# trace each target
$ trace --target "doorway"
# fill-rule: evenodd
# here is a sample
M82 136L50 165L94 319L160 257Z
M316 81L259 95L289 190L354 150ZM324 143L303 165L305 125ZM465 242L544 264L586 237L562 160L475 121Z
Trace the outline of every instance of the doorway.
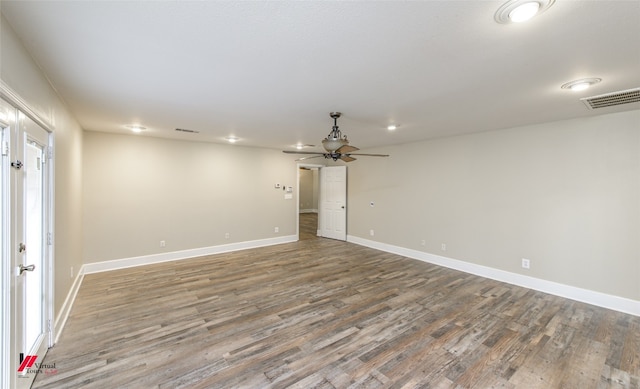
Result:
M313 226L315 226L315 236L329 238L346 241L346 166L331 166L298 164L298 203L296 208L297 212L297 230L298 240L313 238Z
M320 236L318 202L319 204L319 172L321 167L306 165L298 165L298 240L305 240L313 239Z

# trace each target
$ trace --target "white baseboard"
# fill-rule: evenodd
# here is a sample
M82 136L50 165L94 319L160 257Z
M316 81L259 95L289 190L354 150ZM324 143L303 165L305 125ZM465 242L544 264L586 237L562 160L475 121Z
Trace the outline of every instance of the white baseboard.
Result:
M84 271L82 266L77 274L64 302L54 321L54 343L57 343L60 336L68 318L70 313L81 284L84 277Z
M300 208L299 213L318 213L318 209L301 209Z
M215 246L156 254L91 263L83 265L84 274L90 274L113 270L158 263L185 259L229 252L293 242L297 241L297 237L293 235L281 237L241 242Z
M354 236L348 235L347 241L356 244L399 255L472 274L523 287L590 304L618 311L640 317L640 301L630 299L567 285L532 277L475 264L432 254L420 251L374 241Z

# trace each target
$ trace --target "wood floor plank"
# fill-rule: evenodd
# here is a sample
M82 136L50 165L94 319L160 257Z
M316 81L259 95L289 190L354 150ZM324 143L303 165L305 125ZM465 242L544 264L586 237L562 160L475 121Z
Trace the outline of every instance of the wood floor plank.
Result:
M414 388L640 388L640 318L339 241L315 238L317 223L314 213L301 216L301 238L299 242L89 275L84 280L59 342L49 352L43 363L56 364L57 374L39 374L33 388Z

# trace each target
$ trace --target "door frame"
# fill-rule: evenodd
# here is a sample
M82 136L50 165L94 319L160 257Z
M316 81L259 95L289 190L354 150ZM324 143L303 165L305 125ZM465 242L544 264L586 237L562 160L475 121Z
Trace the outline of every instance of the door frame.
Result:
M0 99L0 139L2 150L0 154L1 161L0 166L0 213L1 217L0 234L0 294L0 315L3 319L0 323L0 387L10 388L10 377L15 374L11 371L11 328L13 287L11 273L12 266L11 249L13 236L11 228L10 207L10 156L6 148L11 140L11 129L15 126L16 110L12 106L13 116L8 109L9 103Z
M54 301L55 225L55 160L54 156L55 146L54 126L44 119L45 115L41 115L34 111L28 103L0 79L0 105L12 107L9 111L0 110L5 116L3 123L1 142L1 155L2 161L0 175L2 182L0 186L0 204L2 219L2 249L0 253L0 279L2 286L0 301L0 309L4 320L0 321L0 371L0 387L17 388L19 383L17 371L19 364L15 341L12 337L16 324L16 318L14 318L16 285L13 253L15 237L12 230L12 220L13 216L11 200L14 190L12 177L15 173L10 166L11 148L16 147L19 128L18 112L20 111L48 133L48 162L44 173L48 178L46 213L46 223L42 226L49 234L45 248L47 252L46 258L44 283L43 287L45 291L44 312L45 336L41 346L42 353L36 362L41 363L47 349L53 346Z
M318 237L324 237L322 233L323 214L322 205L323 198L322 191L322 176L321 169L332 166L328 165L303 163L297 163L296 168L296 206L295 210L296 214L296 240L300 241L299 232L299 222L300 200L300 176L299 172L301 167L312 168L317 168L319 175L319 185L318 192L319 190L318 211ZM345 213L345 236L347 236L347 229L346 210ZM348 196L348 192L345 188L345 200ZM341 164L336 166L342 166Z

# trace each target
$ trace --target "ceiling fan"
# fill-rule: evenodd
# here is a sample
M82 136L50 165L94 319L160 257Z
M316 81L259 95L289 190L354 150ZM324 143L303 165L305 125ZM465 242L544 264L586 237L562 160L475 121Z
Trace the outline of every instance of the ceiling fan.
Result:
M294 154L303 154L316 155L313 157L304 157L297 160L301 160L315 158L322 156L327 159L331 159L335 160L340 159L346 162L350 162L356 160L352 155L365 156L388 157L388 154L374 154L352 153L355 151L359 151L358 147L350 146L346 135L342 135L337 124L337 119L341 116L341 112L331 112L330 117L334 119L334 124L331 131L327 137L322 140L322 144L326 151L327 152L315 152L293 151L284 150L283 153Z

